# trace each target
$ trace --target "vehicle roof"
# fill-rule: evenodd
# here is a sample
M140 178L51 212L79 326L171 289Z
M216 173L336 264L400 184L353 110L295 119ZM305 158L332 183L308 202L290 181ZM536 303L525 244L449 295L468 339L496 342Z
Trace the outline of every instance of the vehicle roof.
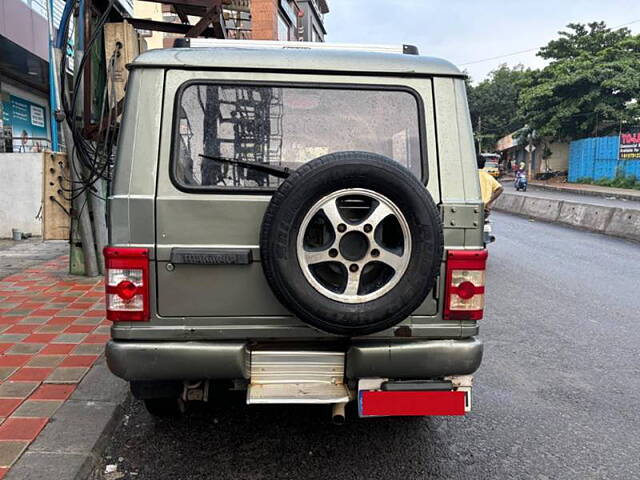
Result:
M128 68L175 68L276 71L305 71L383 74L409 76L449 76L462 77L466 76L454 64L442 59L417 55L347 50L288 48L276 49L270 48L211 47L188 47L150 50L141 54L130 64Z

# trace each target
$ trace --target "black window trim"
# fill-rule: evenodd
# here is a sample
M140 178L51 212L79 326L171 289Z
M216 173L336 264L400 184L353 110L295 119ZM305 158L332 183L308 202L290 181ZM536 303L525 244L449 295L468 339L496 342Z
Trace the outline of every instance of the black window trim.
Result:
M272 195L278 187L267 187L263 188L190 185L185 185L177 179L177 160L180 145L178 140L179 130L179 120L180 104L185 89L193 85L233 85L282 88L308 88L342 90L396 91L410 93L417 102L420 152L421 182L426 186L428 185L429 175L426 135L425 106L421 95L413 88L406 85L394 85L306 82L238 80L191 79L182 83L176 90L173 105L169 169L169 174L171 182L175 188L182 192L202 194L261 195Z

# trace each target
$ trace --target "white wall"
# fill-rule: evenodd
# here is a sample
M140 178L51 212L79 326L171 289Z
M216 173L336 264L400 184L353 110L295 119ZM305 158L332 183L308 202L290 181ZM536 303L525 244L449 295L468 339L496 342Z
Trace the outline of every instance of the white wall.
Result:
M0 153L0 238L11 238L12 228L17 228L24 232L38 236L42 235L42 227L40 207L42 203L43 159L43 153ZM35 218L40 212L40 219Z
M552 151L552 155L547 159L548 163L550 169L554 171L564 171L568 170L569 147L569 143L549 143L549 149Z

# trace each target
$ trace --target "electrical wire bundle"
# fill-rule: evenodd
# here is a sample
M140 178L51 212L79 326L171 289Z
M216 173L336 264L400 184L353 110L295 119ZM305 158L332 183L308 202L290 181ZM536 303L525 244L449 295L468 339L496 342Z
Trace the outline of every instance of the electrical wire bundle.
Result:
M93 141L85 138L76 121L78 99L86 61L90 57L90 53L97 40L102 34L104 26L114 5L115 0L110 0L107 7L96 23L91 37L85 46L84 53L80 62L75 71L70 103L66 79L67 57L65 49L63 49L60 64L60 88L61 106L73 140L73 151L69 152L71 161L74 153L79 162L79 166L73 161L69 162L74 174L74 179L65 179L71 187L66 189L62 184L61 188L70 194L69 200L74 200L85 192L103 199L97 192L95 185L98 181L106 180L109 185L113 163L112 157L116 136L116 128L113 116L115 109L113 91L108 93L109 85L113 86L113 82L106 81L98 127L98 133L97 140ZM67 45L72 13L79 5L80 0L66 0L72 3L65 10L68 14L63 16L59 28L62 33L57 43L59 47ZM119 54L121 46L117 46L107 64L107 78L115 72L115 61ZM106 128L102 129L106 114Z

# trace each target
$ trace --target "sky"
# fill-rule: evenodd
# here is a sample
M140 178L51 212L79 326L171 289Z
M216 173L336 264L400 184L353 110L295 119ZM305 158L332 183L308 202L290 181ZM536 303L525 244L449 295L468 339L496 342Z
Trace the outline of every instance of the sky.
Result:
M585 23L593 21L604 21L611 27L632 23L627 26L636 34L640 33L640 0L435 0L328 0L330 11L324 19L328 34L325 41L338 43L411 44L418 46L421 55L445 58L469 73L474 83L482 80L502 63L513 65L522 64L526 67L540 68L546 63L536 55L537 49L557 37L557 32L572 22ZM524 51L516 55L505 55Z

